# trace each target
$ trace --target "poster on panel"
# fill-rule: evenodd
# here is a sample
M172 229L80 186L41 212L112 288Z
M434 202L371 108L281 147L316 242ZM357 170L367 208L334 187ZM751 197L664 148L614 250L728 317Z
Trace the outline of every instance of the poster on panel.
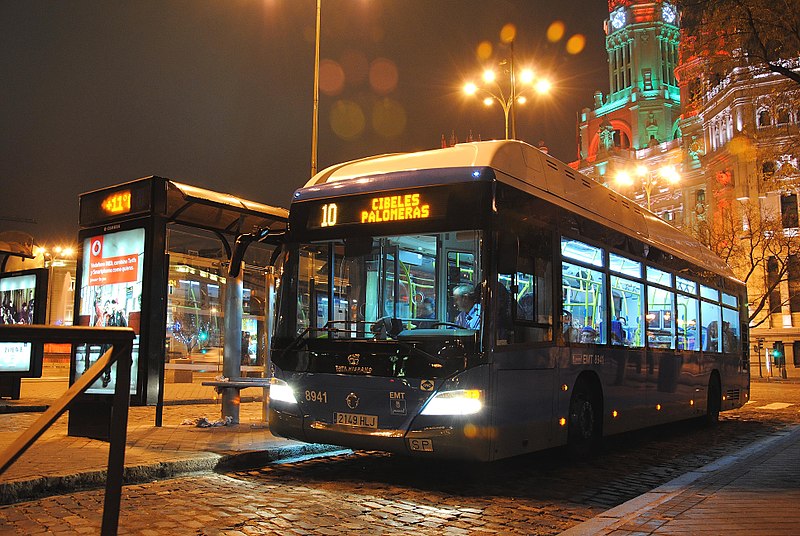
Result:
M79 324L97 327L131 327L136 334L133 345L131 379L131 393L136 394L138 379L138 366L145 239L145 229L139 228L88 237L83 242L82 265L80 287ZM109 345L86 344L77 346L74 357L75 380L81 375L108 349ZM85 392L89 394L114 394L116 369L115 363Z
M0 274L0 325L27 324L40 324L44 322L45 303L39 303L46 292L47 278L47 271L39 269L19 272L12 272ZM27 342L0 343L0 372L17 373L24 376L28 375L39 376L41 372L35 361L36 349L41 350L41 344L35 344Z

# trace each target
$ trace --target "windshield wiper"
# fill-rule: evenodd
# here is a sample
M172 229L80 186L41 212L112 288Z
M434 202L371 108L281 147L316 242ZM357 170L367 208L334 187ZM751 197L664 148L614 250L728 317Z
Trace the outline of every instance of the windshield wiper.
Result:
M446 359L431 354L419 348L412 344L397 340L396 337L403 329L402 320L388 316L381 318L374 322L343 320L336 320L327 322L323 328L316 328L321 331L325 330L329 332L337 332L342 331L347 332L350 330L341 330L332 326L340 323L362 325L370 324L370 332L375 334L377 340L382 331L385 337L388 334L399 347L410 353L416 354L426 359L428 362L442 366L446 364ZM304 333L308 332L312 328L307 328ZM343 341L348 339L342 339Z
M410 343L400 341L396 341L401 348L405 349L411 353L415 353L425 358L428 362L442 366L446 364L446 359L436 356L425 351L421 349Z
M323 328L313 327L307 327L290 343L286 347L281 350L280 359L284 356L286 352L298 349L307 344L307 343L310 338L306 336L310 333L325 332L331 333L341 331L335 328L329 328L327 323Z

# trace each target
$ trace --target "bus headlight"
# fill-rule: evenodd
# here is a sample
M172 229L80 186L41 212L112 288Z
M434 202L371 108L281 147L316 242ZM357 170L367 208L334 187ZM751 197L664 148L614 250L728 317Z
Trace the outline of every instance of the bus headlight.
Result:
M471 415L479 412L483 406L482 400L483 396L482 391L478 390L455 390L439 392L430 399L421 413L423 415Z
M270 390L269 397L271 401L278 401L293 404L297 404L297 401L290 386L285 381L275 378L270 378Z

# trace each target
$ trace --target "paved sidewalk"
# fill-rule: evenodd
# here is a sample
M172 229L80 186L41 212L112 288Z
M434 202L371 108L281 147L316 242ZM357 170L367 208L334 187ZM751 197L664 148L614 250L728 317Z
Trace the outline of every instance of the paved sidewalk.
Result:
M199 380L190 384L166 384L162 427L155 427L155 407L130 407L125 464L125 483L144 482L187 472L236 467L255 466L278 460L341 450L337 447L308 444L275 437L268 430L262 416L261 390L254 388L243 391L239 425L201 428L191 423L204 416L209 421L220 421L221 408L213 388L202 386ZM0 478L0 505L81 489L104 486L109 444L103 441L67 436L68 411L21 457ZM67 380L23 380L21 398L17 401L1 400L0 404L6 411L0 415L0 451L4 450L42 414L29 410L36 407L40 412L67 389Z
M604 535L619 536L664 535L795 535L800 530L800 427L796 426L758 442L733 455L727 456L695 471L690 472L649 492L605 512L562 533L562 536Z

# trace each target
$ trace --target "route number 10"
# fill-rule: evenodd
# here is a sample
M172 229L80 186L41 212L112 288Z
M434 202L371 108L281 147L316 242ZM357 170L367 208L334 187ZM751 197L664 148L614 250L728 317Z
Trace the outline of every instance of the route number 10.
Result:
M330 227L336 225L337 221L338 212L338 208L335 203L331 203L322 205L322 212L321 227Z

